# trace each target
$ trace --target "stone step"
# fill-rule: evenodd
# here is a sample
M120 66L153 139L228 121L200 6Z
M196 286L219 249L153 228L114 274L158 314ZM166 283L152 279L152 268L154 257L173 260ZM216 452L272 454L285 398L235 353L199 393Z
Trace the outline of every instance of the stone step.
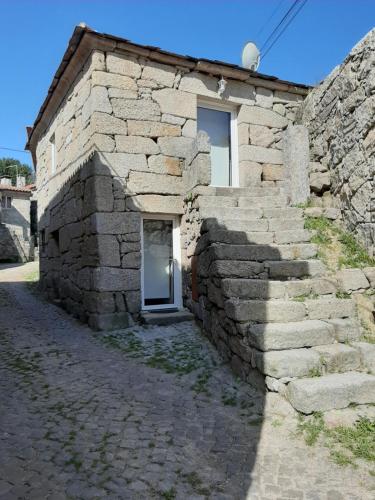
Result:
M225 219L209 218L202 221L201 232L202 234L211 230L224 229L229 231L248 232L257 232L268 231L279 232L290 231L290 228L293 228L293 233L304 229L304 219L289 219L285 220L260 218L247 220L235 219Z
M327 373L344 373L350 371L360 370L361 366L361 361L359 352L355 348L342 344L328 344L309 348L303 348L282 350L266 351L264 352L256 351L255 358L256 365L260 372L268 376L279 379L286 377L293 378L298 377L321 376Z
M251 299L283 298L285 297L286 291L285 282L259 279L236 279L226 278L222 280L221 285L223 295L228 298Z
M157 311L145 311L141 312L141 317L143 322L148 325L157 325L164 326L182 322L186 321L190 321L194 319L194 315L187 310L170 310L172 311L164 310L159 310Z
M286 284L286 289L288 297L291 298L302 299L309 296L314 295L331 295L336 293L338 289L338 282L334 278L322 276L320 277L309 278L301 279L296 279L284 281ZM307 261L308 264L315 263L320 261Z
M220 200L216 200L216 205L210 206L200 207L200 216L202 219L215 218L218 220L234 219L248 221L248 220L259 219L263 216L263 211L259 208L249 208L227 207L221 205Z
M277 196L281 194L280 188L276 187L250 187L244 188L222 187L212 188L215 190L213 194L215 196L231 196L239 198L240 197L250 197L273 196Z
M369 371L375 375L375 344L371 344L366 342L355 342L351 345L356 349L360 356L362 369Z
M334 336L337 342L350 342L359 340L361 333L359 325L357 321L353 318L333 318L335 319L325 320L328 324L332 325L334 329Z
M300 229L295 229L291 230L281 230L273 232L274 236L274 242L278 244L284 244L301 243L310 241L311 235L309 231L304 229L298 230Z
M352 404L375 404L375 376L373 375L354 371L340 374L330 374L318 377L301 379L292 381L288 384L286 392L286 397L294 408L299 411L306 414L321 411L344 408Z
M290 219L303 218L303 209L292 207L287 207L283 208L263 208L263 217L271 219L283 219L281 220Z
M356 305L354 299L321 298L323 299L308 299L303 303L306 305L307 313L310 319L326 319L349 318L356 317Z
M213 277L222 278L228 277L235 278L248 278L257 277L261 276L266 277L265 269L263 263L247 261L229 260L217 260L212 262L209 268L209 275Z
M273 224L277 224L277 221L284 221L288 219L292 220L299 219L303 222L303 213L302 209L292 207L280 208L243 208L231 205L229 206L223 206L220 202L222 198L218 199L216 197L216 204L212 199L209 205L199 207L201 219L213 218L219 220L219 221L231 219L240 220L250 220L262 218L273 220Z
M195 203L198 208L200 209L208 207L214 207L219 206L223 208L232 207L237 207L238 205L237 198L230 196L222 196L218 197L214 196L203 196L198 197Z
M318 320L307 320L298 322L280 323L251 324L248 328L246 337L251 345L262 351L293 349L331 344L335 341L334 331L334 327L326 322Z
M300 230L304 229L304 219L296 217L297 218L267 218L263 217L263 220L268 220L268 231L284 231L293 229L294 230Z
M227 219L207 218L202 222L201 229L201 234L212 230L216 230L220 229L224 230L242 232L247 232L268 231L269 227L268 220L259 218L255 219L244 220L232 219Z
M286 207L287 203L287 197L282 194L274 196L262 196L258 197L254 196L240 197L238 199L238 207L245 208L249 208L256 207L265 208Z
M302 349L292 349L280 351L270 351L264 352L256 351L255 358L255 362L257 367L260 372L267 376L279 379L283 378L306 377L316 373L321 373L322 366L319 354L312 349L300 348Z
M353 300L328 298L322 299L307 300L303 302L281 299L262 299L247 300L236 298L231 298L225 301L225 310L228 316L235 321L242 322L255 322L259 323L272 322L290 322L301 321L307 319L352 318L356 316L355 302Z
M352 370L359 370L361 367L361 359L359 351L352 347L344 344L339 344L335 344L315 346L311 348L319 355L323 370L324 373L329 373L346 372Z
M266 300L251 300L227 299L224 305L225 311L229 318L237 322L258 322L256 323L275 322L280 323L301 321L306 318L306 308L304 303L295 302L286 300L278 300L274 299Z
M326 269L324 265L320 260L312 259L315 255L311 255L310 260L299 259L293 260L269 260L266 264L269 271L269 277L272 279L276 279L280 278L283 279L294 278L315 277L324 275L326 273ZM301 295L304 293L298 294L296 295Z
M242 232L244 231L229 231L226 229L214 229L205 234L207 235L207 242L214 243L222 243L234 245L270 244L276 243L277 244L304 243L310 240L310 234L307 230L285 231L280 231L276 232L268 231Z
M313 294L317 293L322 295L335 293L336 289L332 284L330 279L320 278L293 281L287 280L278 280L235 278L228 278L224 277L222 281L222 290L224 295L229 298L252 299L283 298L288 299L298 297L298 299L305 300L304 295Z
M307 260L305 259L312 259L316 256L317 250L317 245L305 243L285 245L284 244L260 245L245 245L223 244L220 243L211 245L209 250L212 260L231 260L264 261L293 261L291 268L297 259ZM309 275L308 270L306 266L306 271L304 275Z

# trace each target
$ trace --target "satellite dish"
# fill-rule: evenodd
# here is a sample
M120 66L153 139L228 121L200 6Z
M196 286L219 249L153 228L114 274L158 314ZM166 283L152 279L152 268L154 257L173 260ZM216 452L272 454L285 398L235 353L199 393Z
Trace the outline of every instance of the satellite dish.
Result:
M257 71L260 63L260 52L255 43L251 42L247 42L244 47L242 51L242 66L245 68L253 71Z

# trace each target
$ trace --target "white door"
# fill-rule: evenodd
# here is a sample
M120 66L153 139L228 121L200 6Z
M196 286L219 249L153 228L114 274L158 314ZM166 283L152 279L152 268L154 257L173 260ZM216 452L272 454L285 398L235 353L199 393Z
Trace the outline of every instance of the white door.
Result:
M144 215L142 221L142 303L143 309L162 309L180 307L181 303L180 258L180 249L178 221L176 217L156 215Z

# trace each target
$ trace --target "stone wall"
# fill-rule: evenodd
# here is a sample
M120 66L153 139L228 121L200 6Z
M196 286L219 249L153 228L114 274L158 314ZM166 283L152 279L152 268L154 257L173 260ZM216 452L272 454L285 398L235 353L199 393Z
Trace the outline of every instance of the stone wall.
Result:
M0 223L0 262L19 262L26 261L28 256L28 249L26 245L22 245L23 240L22 238L22 234L13 230L11 230L4 224Z
M312 191L324 206L331 203L329 193L334 196L333 204L340 208L345 223L348 229L357 235L367 248L370 254L374 255L375 233L375 165L374 161L375 149L375 30L371 30L353 49L341 65L335 68L332 72L319 86L312 90L304 102L299 113L299 120L308 127L310 135L311 155L311 169L310 178ZM319 205L319 200L315 199L314 203Z
M93 51L72 84L67 94L63 99L59 107L41 136L39 137L35 152L36 162L36 181L37 189L36 194L38 201L39 213L43 213L50 200L58 193L60 189L68 180L77 168L87 160L94 149L92 140L91 121L91 116L95 108L96 95L92 91L92 74L95 70L99 71L105 68L104 54L99 51ZM55 146L55 160L56 166L55 173L52 172L52 157L51 140L54 136Z
M3 196L10 196L12 199L12 207L0 210L0 224L2 228L0 238L0 260L7 261L26 261L33 258L33 242L30 235L30 199L31 193L23 192L19 192L12 190L10 191L2 190Z
M94 329L111 328L128 325L131 321L130 313L138 313L140 298L140 213L124 213L114 210L116 186L111 174L100 161L96 154L91 159L62 186L59 192L50 202L41 217L42 230L40 238L41 282L42 289L50 300L55 300L80 320L87 321Z

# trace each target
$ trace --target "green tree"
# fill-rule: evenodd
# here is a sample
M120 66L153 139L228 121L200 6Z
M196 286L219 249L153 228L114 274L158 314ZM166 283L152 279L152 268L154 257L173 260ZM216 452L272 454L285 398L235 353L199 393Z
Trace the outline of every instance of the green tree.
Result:
M26 183L33 183L33 171L31 167L27 164L23 163L16 159L7 157L8 158L0 158L0 177L5 176L9 176L12 180L12 184L15 185L16 183L16 178L17 174L26 177ZM17 168L14 167L16 164Z

